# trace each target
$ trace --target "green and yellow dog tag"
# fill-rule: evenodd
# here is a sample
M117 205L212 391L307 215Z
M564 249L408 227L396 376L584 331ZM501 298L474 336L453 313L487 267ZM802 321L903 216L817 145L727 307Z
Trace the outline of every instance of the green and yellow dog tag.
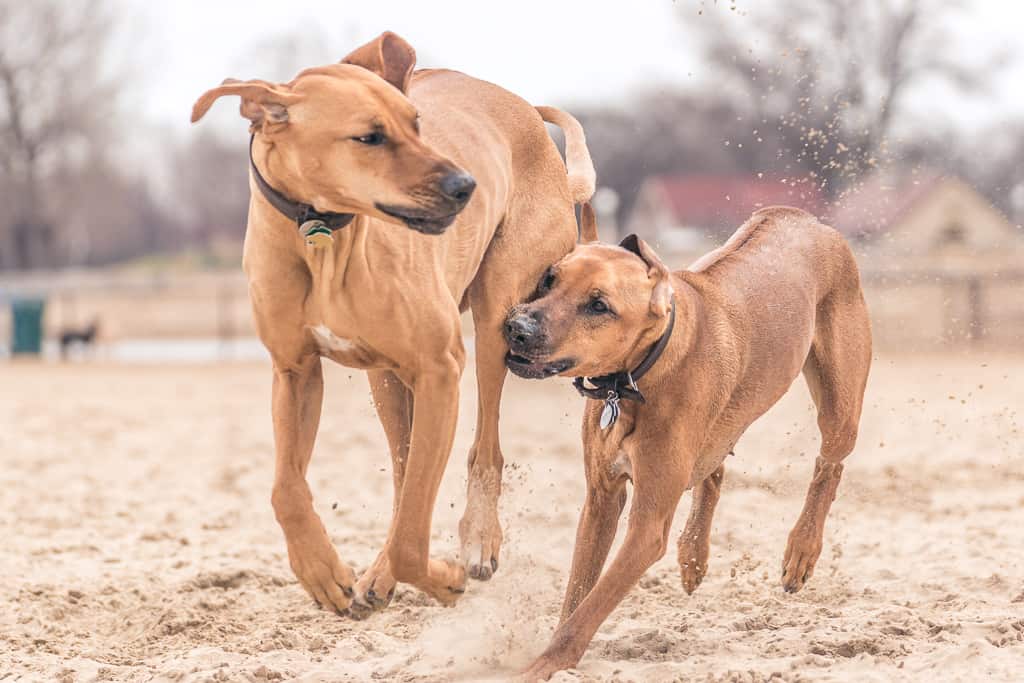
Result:
M323 221L315 219L304 222L300 227L300 232L308 246L316 248L323 248L329 246L333 240L331 231Z

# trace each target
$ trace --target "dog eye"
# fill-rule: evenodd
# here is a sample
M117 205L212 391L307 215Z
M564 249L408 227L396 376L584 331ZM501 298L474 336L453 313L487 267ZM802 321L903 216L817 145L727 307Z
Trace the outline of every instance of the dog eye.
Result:
M542 277L538 286L538 291L545 292L549 290L553 287L556 278L554 272L549 268Z
M381 132L375 132L362 136L354 137L353 140L369 146L378 146L383 144L387 139Z
M588 306L588 308L592 313L601 314L608 313L610 310L607 304L603 300L599 299L593 299Z

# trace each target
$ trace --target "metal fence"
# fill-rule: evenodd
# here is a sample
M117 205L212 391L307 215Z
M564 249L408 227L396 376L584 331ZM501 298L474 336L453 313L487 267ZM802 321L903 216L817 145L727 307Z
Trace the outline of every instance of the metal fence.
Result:
M227 340L249 339L255 335L244 275L238 270L173 273L62 272L0 279L0 348L6 348L11 332L10 297L27 294L46 297L44 335L54 340L63 330L81 328L96 320L99 324L99 343L130 339L190 339ZM861 273L872 320L876 348L882 351L912 351L916 349L968 349L977 347L1024 351L1024 270L983 275L957 276L934 271L866 272Z

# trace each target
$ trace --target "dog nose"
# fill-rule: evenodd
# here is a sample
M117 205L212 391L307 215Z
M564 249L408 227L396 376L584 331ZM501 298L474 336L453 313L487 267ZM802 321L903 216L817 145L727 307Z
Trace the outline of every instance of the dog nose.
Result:
M526 315L516 315L509 318L505 323L505 335L509 343L521 346L527 343L531 337L537 334L537 321Z
M464 205L470 198L476 186L475 179L467 173L460 171L450 173L443 177L440 183L440 191L445 197Z
M533 317L523 314L517 314L508 319L505 326L506 338L510 345L520 347L526 346L537 335L538 329L538 323Z

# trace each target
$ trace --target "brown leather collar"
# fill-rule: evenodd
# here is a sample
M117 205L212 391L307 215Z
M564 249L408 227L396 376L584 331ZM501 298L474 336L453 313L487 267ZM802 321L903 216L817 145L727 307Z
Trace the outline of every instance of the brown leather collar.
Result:
M321 223L332 232L345 227L354 219L355 215L348 213L322 212L316 211L311 205L293 200L273 188L263 177L255 165L252 155L252 149L254 136L250 137L249 159L256 185L265 199L284 216L294 221L305 237L308 230L307 224L311 221L317 221Z

